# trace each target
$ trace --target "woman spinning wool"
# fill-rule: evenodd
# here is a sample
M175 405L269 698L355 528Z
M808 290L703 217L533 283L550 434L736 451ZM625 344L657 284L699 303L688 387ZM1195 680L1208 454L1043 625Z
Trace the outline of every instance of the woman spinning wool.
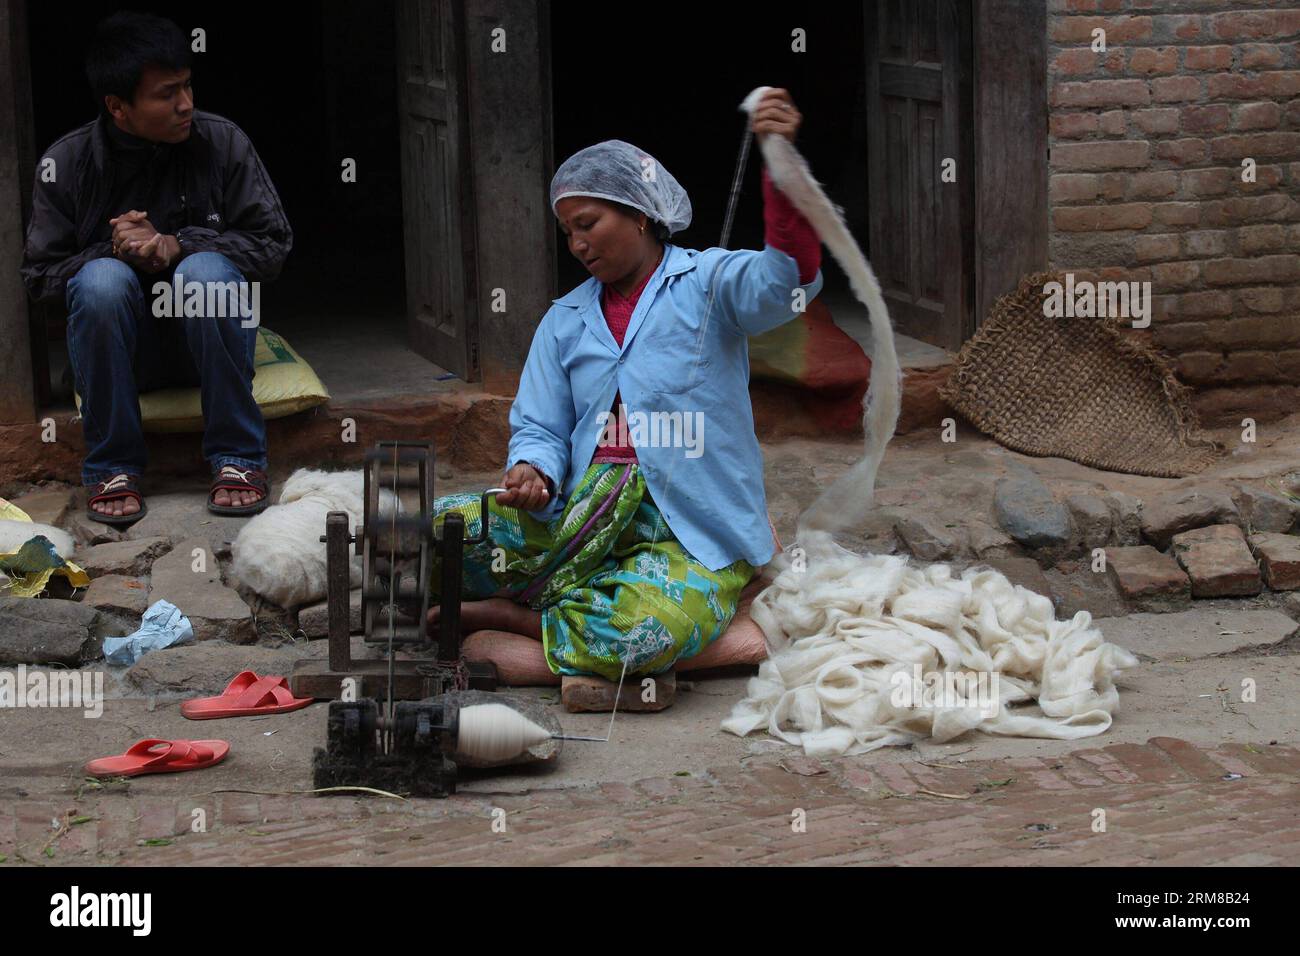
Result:
M691 201L676 179L651 156L623 141L609 140L579 151L561 165L550 184L551 205L573 253L592 277L552 304L536 331L510 416L511 436L503 492L491 504L490 539L465 551L462 630L495 629L540 639L551 671L560 675L597 674L614 681L622 674L659 673L707 648L731 622L741 590L775 551L749 397L748 337L790 322L821 287L819 238L763 172L765 249L689 251L667 240L691 223ZM786 90L770 90L750 116L753 133L794 138L802 120ZM479 496L459 493L437 500L435 524L450 510L464 514L468 536L480 531Z

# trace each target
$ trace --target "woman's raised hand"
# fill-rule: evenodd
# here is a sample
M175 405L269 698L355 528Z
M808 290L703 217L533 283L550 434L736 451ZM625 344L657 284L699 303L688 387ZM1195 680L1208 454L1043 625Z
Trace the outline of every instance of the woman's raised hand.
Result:
M773 88L764 93L756 105L751 116L751 128L755 134L775 134L783 136L791 142L795 140L802 118L787 90L780 88Z
M532 465L526 462L519 462L506 473L501 484L508 490L495 496L499 504L513 506L526 511L536 511L546 505L549 500L546 478Z

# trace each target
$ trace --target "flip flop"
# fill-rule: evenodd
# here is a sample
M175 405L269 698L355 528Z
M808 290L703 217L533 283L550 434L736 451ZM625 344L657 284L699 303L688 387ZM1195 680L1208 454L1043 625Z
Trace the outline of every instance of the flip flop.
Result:
M140 520L148 513L148 509L138 488L136 477L121 472L107 481L88 485L90 492L86 505L85 514L90 520L114 526L128 526ZM133 497L140 509L136 512L128 515L113 515L94 511L93 504L103 501L111 501Z
M220 515L241 516L253 515L265 510L269 505L269 479L264 472L254 469L240 469L232 465L223 466L214 478L209 491L208 510L212 513ZM261 497L251 504L237 506L216 504L213 499L218 490L259 493Z
M221 695L184 701L180 708L183 716L194 720L285 713L305 707L314 702L314 698L294 698L289 690L287 679L279 675L260 676L249 669L234 677Z
M131 746L125 754L91 760L85 766L85 773L99 777L129 777L157 773L179 772L206 768L222 761L228 755L230 744L222 740L184 740L144 739Z

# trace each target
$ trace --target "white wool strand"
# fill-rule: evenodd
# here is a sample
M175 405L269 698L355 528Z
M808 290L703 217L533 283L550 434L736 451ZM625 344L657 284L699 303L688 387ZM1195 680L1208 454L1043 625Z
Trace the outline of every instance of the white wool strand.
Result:
M1138 662L1130 652L1106 642L1085 611L1057 622L1050 600L1016 585L994 570L976 567L956 575L948 565L912 566L904 557L852 553L833 542L832 533L859 522L872 507L877 470L895 429L901 401L901 375L887 308L872 269L845 225L841 211L828 199L795 146L781 136L763 135L759 143L772 180L808 220L847 275L854 293L868 310L873 345L871 382L864 400L864 455L799 517L794 545L764 569L772 583L754 599L750 614L766 636L771 654L721 727L742 736L761 728L812 755L852 754L926 738L945 741L976 727L989 733L1069 739L1099 734L1108 729L1119 702L1113 674ZM916 673L984 675L986 695L997 679L998 698L991 702L972 694L959 702L899 699L900 676L911 687ZM751 91L741 108L751 113L767 87ZM1009 707L1033 700L1041 714Z

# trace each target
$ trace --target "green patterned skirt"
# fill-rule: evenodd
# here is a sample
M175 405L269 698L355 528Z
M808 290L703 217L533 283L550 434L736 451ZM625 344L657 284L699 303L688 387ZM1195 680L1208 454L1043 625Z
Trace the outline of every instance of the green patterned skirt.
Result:
M720 635L733 618L740 592L756 573L754 567L742 559L714 573L695 560L676 539L651 498L638 464L596 463L590 466L561 514L547 523L524 511L490 502L489 540L465 549L462 597L467 601L503 595L541 612L544 651L551 671L561 675L596 674L617 682L626 663L627 675L663 673L679 660L697 655ZM436 499L435 528L451 510L464 515L467 537L478 535L481 525L479 494L453 494ZM435 561L431 595L437 600L441 569Z

